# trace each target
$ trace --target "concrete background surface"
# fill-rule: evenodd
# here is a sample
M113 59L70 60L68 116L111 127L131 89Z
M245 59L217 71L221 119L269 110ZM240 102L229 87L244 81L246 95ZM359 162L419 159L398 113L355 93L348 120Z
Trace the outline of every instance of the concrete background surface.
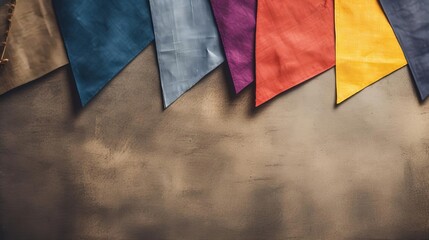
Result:
M104 239L191 240L352 239L429 239L429 103L418 103L408 70L403 68L335 108L335 78L332 70L280 96L257 110L253 108L253 87L238 96L232 94L226 64L222 65L166 110L162 110L161 94L154 48L152 44L141 54L84 109L80 108L69 67L64 67L43 78L0 96L0 239Z

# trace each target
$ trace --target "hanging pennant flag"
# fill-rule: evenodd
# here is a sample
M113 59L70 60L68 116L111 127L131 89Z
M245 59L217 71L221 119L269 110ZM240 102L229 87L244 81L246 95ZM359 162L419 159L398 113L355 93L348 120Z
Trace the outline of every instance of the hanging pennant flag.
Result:
M335 65L334 34L333 0L286 0L282 1L264 0L259 0L258 4L256 38L256 106L260 105L282 92L291 88L327 70Z
M429 0L380 0L383 8L392 26L406 57L419 93L422 101L429 96Z
M238 93L251 83L254 81L254 63L256 15L256 0L211 0L211 2L214 14L223 45L226 57L234 85L236 93Z
M219 38L211 10L209 0L150 0L151 9L155 34L155 38L164 102L164 107L167 107L198 82L202 78L218 66L224 61L222 50L220 46Z
M395 36L377 0L335 0L335 7L336 48L336 75L337 105L380 79L406 65L406 60Z
M66 55L58 28L53 10L49 0L18 1L15 6L14 1L5 0L0 2L0 72L0 94L39 78L52 71L68 63Z
M125 1L109 0L53 0L54 6L70 62L72 70L81 101L82 105L86 105L89 101L135 57L153 40L153 33L148 0L129 0Z

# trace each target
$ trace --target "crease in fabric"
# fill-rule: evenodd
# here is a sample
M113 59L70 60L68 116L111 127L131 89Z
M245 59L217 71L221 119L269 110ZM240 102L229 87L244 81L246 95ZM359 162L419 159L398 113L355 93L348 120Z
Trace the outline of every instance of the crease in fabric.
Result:
M155 35L155 40L163 97L163 102L165 109L169 106L210 72L216 68L224 61L224 57L209 0L150 0L150 7L152 15Z
M211 4L224 49L234 87L236 93L240 92L251 83L255 80L255 61L254 57L255 51L256 12L256 0L211 0Z

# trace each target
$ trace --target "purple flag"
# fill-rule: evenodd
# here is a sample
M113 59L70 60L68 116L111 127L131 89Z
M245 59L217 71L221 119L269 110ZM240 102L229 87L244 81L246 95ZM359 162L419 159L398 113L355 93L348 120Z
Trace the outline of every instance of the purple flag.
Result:
M236 93L238 93L252 82L255 80L254 65L255 41L256 15L256 0L211 0L212 7L225 51L225 53L230 70Z

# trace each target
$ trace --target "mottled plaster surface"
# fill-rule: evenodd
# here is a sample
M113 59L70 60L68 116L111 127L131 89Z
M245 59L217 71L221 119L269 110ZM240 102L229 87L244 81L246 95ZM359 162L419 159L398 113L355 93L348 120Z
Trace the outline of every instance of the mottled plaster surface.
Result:
M166 110L162 110L161 92L153 44L140 55L84 109L80 109L69 67L64 67L43 78L0 96L0 239L109 239L186 240L356 239L429 239L429 103L419 104L407 68L402 69L367 89L338 107L334 107L334 71L330 70L313 80L278 97L257 110L253 109L253 88L234 98L225 63Z

